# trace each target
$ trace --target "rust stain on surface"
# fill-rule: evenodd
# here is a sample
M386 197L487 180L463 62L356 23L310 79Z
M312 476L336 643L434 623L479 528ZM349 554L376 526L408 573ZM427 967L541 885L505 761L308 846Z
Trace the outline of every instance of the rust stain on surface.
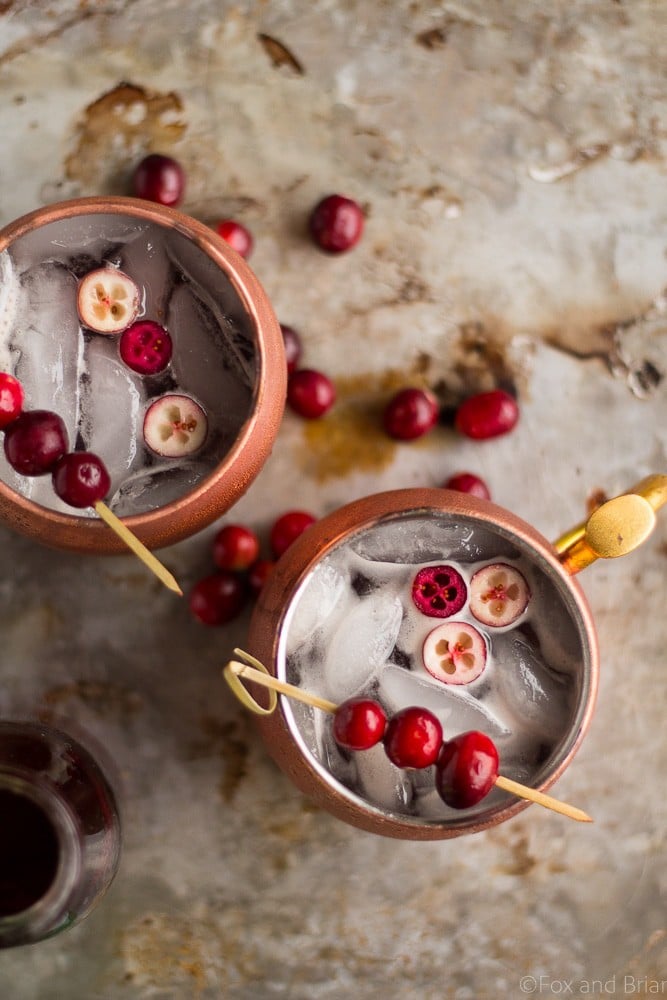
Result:
M136 162L139 157L151 152L168 152L186 130L182 100L177 93L152 91L128 82L122 82L87 106L77 127L72 151L65 161L65 170L67 178L95 188L98 193L125 193L127 164ZM100 175L102 171L106 172L106 186Z
M274 66L279 68L285 66L299 75L304 75L304 69L301 63L285 45L277 39L267 34L260 33L257 37Z
M238 732L238 725L236 721L224 722L205 714L200 721L202 737L190 745L188 752L188 760L196 760L216 756L224 763L223 773L218 784L218 789L223 800L228 803L232 800L239 786L247 774L247 766L249 751L249 745Z
M46 690L42 695L42 702L49 709L53 709L72 699L77 699L86 704L100 715L104 716L114 714L126 715L135 713L141 709L143 704L141 696L137 693L119 685L109 683L84 680L79 680L69 683L61 684Z

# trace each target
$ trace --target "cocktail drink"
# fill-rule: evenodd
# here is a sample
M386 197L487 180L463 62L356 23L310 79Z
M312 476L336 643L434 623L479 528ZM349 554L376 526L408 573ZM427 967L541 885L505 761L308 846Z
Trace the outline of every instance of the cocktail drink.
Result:
M592 714L597 685L598 663L596 635L585 598L552 546L530 526L492 503L445 490L401 490L357 500L314 524L285 552L264 589L250 627L249 651L280 679L337 704L358 696L378 701L389 719L410 705L426 708L439 720L446 741L466 731L481 731L495 742L502 776L545 790L562 772L580 744ZM358 752L342 747L334 738L331 714L283 696L277 711L259 721L268 748L299 787L339 817L372 832L413 839L437 839L482 829L512 816L526 804L496 786L471 808L451 808L436 788L436 767L398 767L388 758L386 742Z
M0 233L0 369L17 377L24 388L27 408L53 411L63 420L71 449L98 454L108 470L111 485L105 502L150 548L176 541L211 523L245 491L269 454L282 414L287 376L280 330L264 292L247 265L209 228L173 210L130 198L90 198L51 206L16 221ZM75 510L54 493L50 477L25 475L0 454L0 514L10 525L48 544L86 551L121 551L122 543L87 509Z

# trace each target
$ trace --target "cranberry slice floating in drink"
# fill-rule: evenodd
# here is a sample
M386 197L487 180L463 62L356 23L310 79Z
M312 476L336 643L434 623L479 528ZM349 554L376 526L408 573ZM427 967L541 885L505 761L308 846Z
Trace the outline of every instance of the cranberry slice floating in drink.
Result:
M207 419L203 409L195 400L188 396L180 394L167 394L154 401L148 409L144 419L143 432L146 445L157 454L163 457L176 458L188 456L198 450L204 443L207 433Z
M387 724L387 717L381 705L376 700L365 698L351 698L339 705L334 715L333 724L333 736L339 746L349 750L359 751L369 749L376 745L383 738Z
M460 734L443 743L436 764L435 784L439 795L448 806L457 809L464 809L475 805L485 797L494 785L498 776L499 759L497 750L492 740L481 731L471 731Z
M530 599L530 591L524 576L513 566L503 563L494 563L479 570L473 575L470 585L470 609L475 618L486 626L503 627L513 624L524 612Z
M92 331L109 335L120 333L133 322L139 309L140 297L138 288L134 281L127 275L113 267L105 267L90 272L79 282L77 301L77 310L82 324Z
M157 323L150 320L139 320L131 324L122 334L119 343L119 351L122 360L130 369L142 375L151 375L159 373L165 369L171 360L173 346L171 337L167 330Z
M485 639L478 630L471 625L460 621L451 621L438 626L429 633L424 642L422 652L423 663L427 671L435 678L447 684L461 685L470 683L478 678L484 670L487 657L487 649Z
M443 564L423 567L415 576L412 586L412 599L418 610L429 617L446 618L455 614L463 608L467 598L467 588L464 580L460 573L452 565Z
M435 715L425 708L414 706L410 706L395 714L389 721L384 739L384 746L388 758L396 767L421 769L435 763L442 743L443 734L441 724Z

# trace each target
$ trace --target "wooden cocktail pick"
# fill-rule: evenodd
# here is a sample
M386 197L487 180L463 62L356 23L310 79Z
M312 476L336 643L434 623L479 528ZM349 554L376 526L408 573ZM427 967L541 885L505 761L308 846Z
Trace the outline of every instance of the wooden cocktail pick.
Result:
M106 505L101 500L94 503L94 509L98 515L123 542L147 567L166 587L180 596L183 596L183 592L175 578L166 568Z
M335 713L339 706L331 701L306 692L295 686L273 677L262 663L244 651L236 648L233 653L245 662L229 661L223 669L223 675L234 693L244 706L257 714L270 715L277 706L277 692L326 712ZM510 793L580 822L592 822L592 818L582 810L560 800L498 774L494 782L498 787ZM267 706L262 706L255 700L242 682L240 678L259 684L269 690L269 702Z

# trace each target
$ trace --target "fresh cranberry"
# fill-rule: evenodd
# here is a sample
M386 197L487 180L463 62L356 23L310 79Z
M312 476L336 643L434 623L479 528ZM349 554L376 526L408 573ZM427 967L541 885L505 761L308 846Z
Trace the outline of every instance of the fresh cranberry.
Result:
M363 750L368 749L379 743L383 737L387 723L386 715L381 705L375 700L363 698L355 698L346 701L339 705L334 715L333 726L333 733L335 741L343 748L351 750Z
M137 166L134 172L132 180L133 191L136 197L156 202L166 206L176 206L182 199L185 187L185 177L183 169L177 161L170 157L160 154L149 154Z
M451 807L458 809L468 808L475 805L485 797L494 785L498 774L498 752L492 740L484 733L477 731L469 731L458 735L443 744L436 765L435 785L438 793L445 803Z
M251 254L254 243L253 238L249 230L239 222L230 219L226 219L219 222L216 227L217 233L241 256L245 259Z
M325 251L331 253L340 253L348 250L358 243L364 229L364 215L360 206L353 200L337 194L332 194L322 199L312 211L309 222L311 236L316 244Z
M491 500L491 496L487 485L481 478L471 473L463 472L452 476L443 484L443 488L466 493L481 499Z
M402 768L426 768L436 761L442 742L443 735L441 725L437 717L425 708L412 706L403 709L389 720L384 739L385 750L388 757L395 766Z
M297 369L302 353L302 344L300 336L296 330L290 326L281 324L280 328L283 336L284 348L287 365L288 374L293 373Z
M22 475L37 476L51 471L60 458L67 452L68 444L66 428L61 418L53 412L44 410L34 410L22 413L5 431L4 447L7 460L12 467Z
M241 577L230 571L221 571L201 579L192 589L189 600L190 609L195 618L203 624L214 626L225 624L238 616L246 603L247 594Z
M260 594L275 565L275 561L270 559L260 558L249 567L247 580L252 593L256 596Z
M383 419L385 430L390 437L400 440L414 440L424 435L434 427L438 420L439 409L437 401L433 395L428 391L416 388L406 388L395 394L385 408Z
M240 524L229 524L222 527L217 533L213 541L213 560L218 569L245 571L256 561L259 555L260 544L257 535L250 529Z
M307 419L316 419L324 415L334 404L336 396L335 386L329 378L320 372L312 369L298 369L288 377L287 400L294 412Z
M159 373L165 369L171 360L173 346L171 337L167 330L155 322L148 320L139 320L134 323L122 333L119 344L119 351L122 360L130 369L142 375L151 375Z
M21 383L13 376L7 373L0 373L0 430L6 427L18 418L22 411L24 400L24 393Z
M419 570L412 583L412 599L418 610L429 617L446 618L455 614L464 606L467 596L467 588L464 580L460 573L451 565L441 564L442 565L426 566Z
M71 452L60 458L52 473L53 490L66 503L75 508L86 508L107 497L111 484L110 477L104 464L97 455L87 452Z
M279 558L300 535L317 520L311 513L299 510L292 510L282 515L276 520L271 528L269 538L271 549L275 557Z
M468 397L460 404L456 412L455 425L457 430L468 437L480 440L496 437L510 432L518 422L519 410L516 399L502 388Z

